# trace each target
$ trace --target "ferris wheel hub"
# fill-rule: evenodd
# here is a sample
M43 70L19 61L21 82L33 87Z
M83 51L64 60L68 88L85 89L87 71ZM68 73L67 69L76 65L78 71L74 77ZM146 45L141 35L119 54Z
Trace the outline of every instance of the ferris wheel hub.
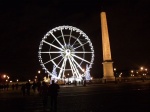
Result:
M71 50L70 49L66 49L65 52L66 56L70 56L71 54Z

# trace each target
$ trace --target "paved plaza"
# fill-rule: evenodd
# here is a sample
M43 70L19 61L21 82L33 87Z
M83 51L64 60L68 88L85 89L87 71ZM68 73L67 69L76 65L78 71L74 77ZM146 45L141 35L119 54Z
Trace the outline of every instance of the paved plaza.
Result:
M98 84L92 84L85 86L79 86L75 87L71 85L60 86L60 91L58 97L58 107L57 112L113 112L150 112L150 106L149 108L150 102L150 82L146 81L144 82L140 81L142 82L129 82L114 84L116 83ZM27 95L23 96L20 89L16 90L13 90L9 89L8 91L4 90L0 90L0 112L6 112L10 111L17 112L43 112L42 98L38 93L36 90L35 94L32 90L30 96ZM46 112L50 112L49 106L51 102L48 102L48 106L47 107Z

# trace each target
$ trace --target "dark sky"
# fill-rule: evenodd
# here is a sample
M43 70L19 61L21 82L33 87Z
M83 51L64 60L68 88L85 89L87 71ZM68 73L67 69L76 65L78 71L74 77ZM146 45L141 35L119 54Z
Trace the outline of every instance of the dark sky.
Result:
M91 70L91 75L96 76L102 76L102 52L101 35L100 18L99 16L102 9L106 12L107 16L108 26L112 55L112 59L114 62L114 67L120 70L124 69L133 68L137 68L141 66L144 66L150 69L150 52L149 54L150 49L149 45L150 45L150 0L86 0L17 0L1 0L0 3L0 40L0 73L7 73L13 78L26 79L32 77L37 74L37 71L42 69L38 60L38 49L40 42L45 34L50 30L55 27L63 25L68 25L73 26L78 28L88 35L91 40L94 47L95 53L95 58L93 67Z

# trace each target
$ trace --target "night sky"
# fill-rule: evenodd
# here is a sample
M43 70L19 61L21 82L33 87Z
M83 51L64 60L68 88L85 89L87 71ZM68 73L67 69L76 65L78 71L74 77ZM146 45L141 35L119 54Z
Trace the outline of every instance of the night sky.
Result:
M117 70L122 70L126 69L139 68L141 65L150 69L150 46L150 1L148 0L83 0L17 0L1 0L0 3L0 53L0 73L6 73L13 79L18 78L22 80L23 79L33 78L37 73L37 71L42 69L38 60L38 50L40 42L45 34L50 30L55 27L63 25L68 25L73 26L78 28L88 35L92 42L95 52L95 57L93 66L91 70L91 75L97 77L101 77L103 73L102 68L102 49L100 19L100 13L102 10L106 12L107 16L108 27L109 33L111 50L112 54L112 59ZM41 72L44 74L44 71Z

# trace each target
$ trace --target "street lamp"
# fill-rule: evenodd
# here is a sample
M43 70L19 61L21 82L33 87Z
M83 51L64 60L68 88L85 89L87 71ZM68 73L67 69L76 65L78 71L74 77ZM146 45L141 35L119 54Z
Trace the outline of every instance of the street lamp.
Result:
M143 81L143 83L146 78L146 76L148 72L147 73L148 69L146 68L142 67L140 68L141 72L141 77Z
M38 80L41 81L41 74L40 76L41 72L42 71L38 70L38 75L39 73Z
M141 69L140 67L141 71L145 68L141 67Z
M131 77L135 75L133 74L134 72L132 69L131 72Z
M4 73L3 78L6 78L6 75Z
M116 70L118 69L114 68L114 72L115 80L116 81L117 74Z
M40 72L42 71L38 70L38 74L42 73Z

